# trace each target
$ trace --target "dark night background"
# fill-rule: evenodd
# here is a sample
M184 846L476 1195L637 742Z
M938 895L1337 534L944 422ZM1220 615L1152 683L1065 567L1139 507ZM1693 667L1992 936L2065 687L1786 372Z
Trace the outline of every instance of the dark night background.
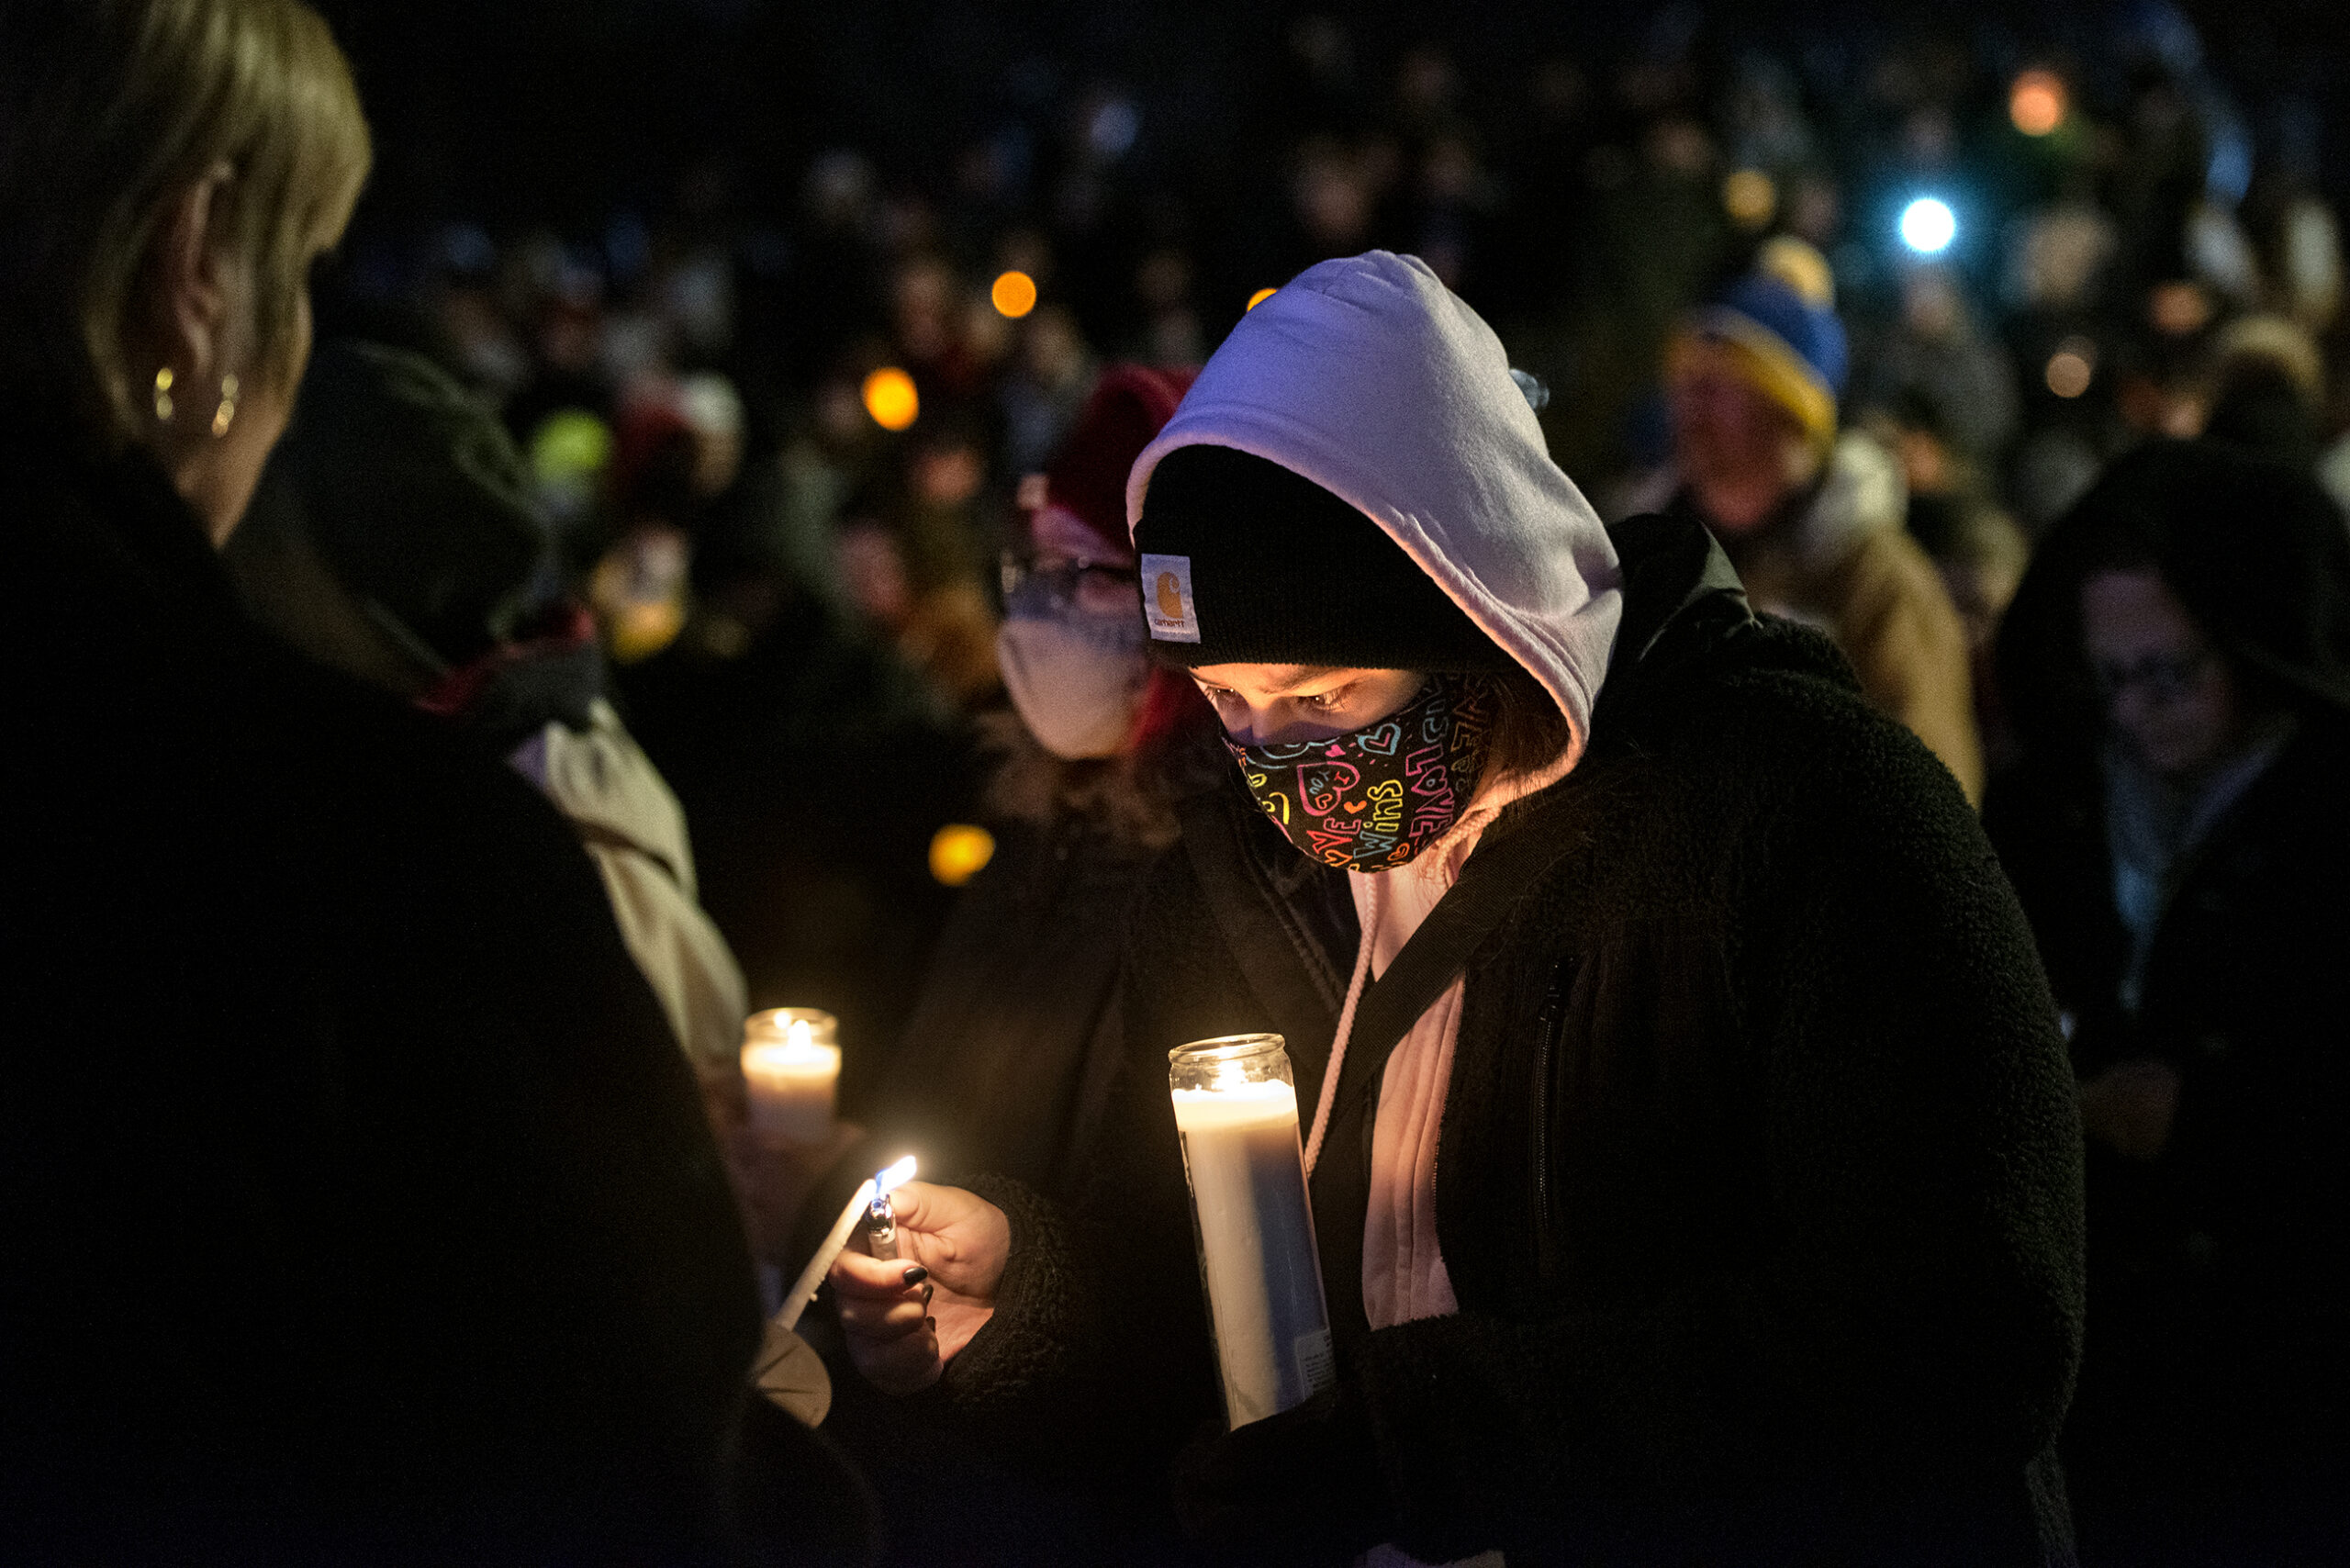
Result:
M1985 636L2032 539L2114 454L2150 433L2201 428L2236 319L2283 318L2315 364L2345 364L2337 210L2350 184L2345 43L2333 5L1739 5L1292 7L1222 1L796 6L745 0L319 0L354 62L377 163L349 237L319 278L320 332L387 337L435 353L496 403L546 486L574 577L608 627L647 615L643 646L614 643L634 724L688 806L715 913L765 1002L828 1002L864 1042L893 1036L943 902L923 851L943 816L970 808L960 736L1002 700L994 672L995 554L1013 537L1016 484L1051 452L1104 363L1202 361L1255 294L1320 259L1380 246L1426 256L1553 394L1543 419L1552 454L1600 502L1664 454L1659 356L1684 313L1782 233L1825 254L1854 356L1846 424L1869 422L1908 465L1911 523ZM777 758L879 712L927 737L923 769L843 761L785 834L742 715L767 724ZM1904 202L1930 194L1955 209L1957 241L1933 258L1905 253L1894 221ZM719 493L681 492L655 454L688 424L718 447ZM2300 442L2314 450L2350 427L2350 386L2305 374ZM2009 91L2031 70L2062 79L2067 110L2052 134L2011 124ZM885 431L863 411L865 377L901 366L920 391L920 419ZM1014 267L1036 278L1040 305L1016 320L989 308L990 280ZM1764 206L1740 217L1729 196L1737 179L1763 182ZM2057 391L2067 353L2087 380Z

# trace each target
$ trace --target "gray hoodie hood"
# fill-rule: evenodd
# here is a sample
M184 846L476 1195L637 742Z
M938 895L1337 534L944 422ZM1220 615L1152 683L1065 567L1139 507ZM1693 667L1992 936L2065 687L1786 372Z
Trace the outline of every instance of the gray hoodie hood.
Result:
M1549 456L1540 429L1494 332L1416 258L1373 252L1311 267L1248 313L1212 358L1168 425L1135 463L1126 491L1130 532L1139 521L1154 468L1169 453L1188 445L1228 446L1280 465L1345 500L1374 521L1478 626L1550 692L1573 728L1575 754L1587 743L1591 712L1606 674L1621 606L1618 558L1593 507Z

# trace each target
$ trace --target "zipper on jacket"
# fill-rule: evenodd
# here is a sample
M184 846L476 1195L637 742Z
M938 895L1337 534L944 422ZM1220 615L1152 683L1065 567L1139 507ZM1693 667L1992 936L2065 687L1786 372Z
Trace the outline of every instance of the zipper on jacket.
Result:
M1550 1141L1553 1067L1562 1031L1572 958L1561 963L1538 1016L1539 1043L1532 1087L1533 1126L1534 1222L1539 1275L1547 1281L1555 1272L1555 1245L1550 1182Z

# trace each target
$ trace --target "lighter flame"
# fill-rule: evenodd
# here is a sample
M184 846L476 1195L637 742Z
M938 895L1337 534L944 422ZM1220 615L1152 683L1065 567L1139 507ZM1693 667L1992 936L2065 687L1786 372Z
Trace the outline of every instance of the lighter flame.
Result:
M886 1194L913 1177L916 1168L916 1159L910 1154L878 1172L875 1179L876 1195Z

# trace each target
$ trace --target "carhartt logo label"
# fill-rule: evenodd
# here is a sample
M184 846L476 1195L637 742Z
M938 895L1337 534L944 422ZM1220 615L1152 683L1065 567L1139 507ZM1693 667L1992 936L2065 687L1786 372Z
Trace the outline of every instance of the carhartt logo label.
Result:
M1155 640L1197 644L1201 639L1191 575L1191 562L1186 555L1143 554L1140 565L1145 594L1147 618L1151 637Z

